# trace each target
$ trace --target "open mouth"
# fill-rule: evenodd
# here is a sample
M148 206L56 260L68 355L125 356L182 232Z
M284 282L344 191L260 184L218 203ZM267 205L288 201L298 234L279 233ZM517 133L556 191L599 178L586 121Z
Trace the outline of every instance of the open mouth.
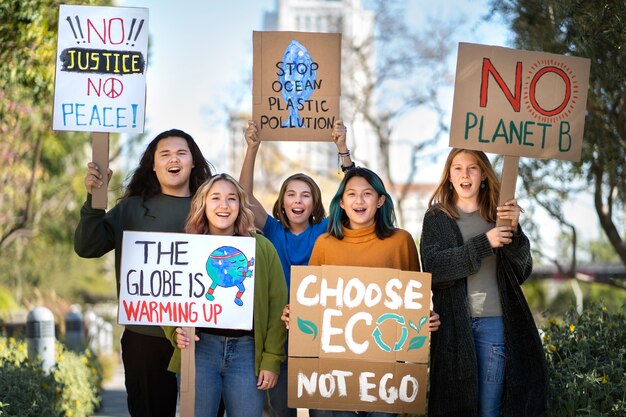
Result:
M179 173L181 170L181 168L179 167L171 167L167 169L167 172L175 174Z
M366 208L357 208L353 210L355 211L354 212L358 214L364 214L366 212Z
M223 218L228 218L230 215L230 213L216 213L217 216Z
M471 183L463 182L465 183L460 183L460 185L461 189L466 190L472 189L471 188Z
M296 215L300 215L304 213L304 209L294 208L290 211Z

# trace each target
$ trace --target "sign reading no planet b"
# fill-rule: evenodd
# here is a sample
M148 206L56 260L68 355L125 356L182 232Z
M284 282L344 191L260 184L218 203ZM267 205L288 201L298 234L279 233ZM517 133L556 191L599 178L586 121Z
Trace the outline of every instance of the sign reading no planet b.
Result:
M253 325L254 284L255 276L255 238L245 237L125 231L123 236L118 317L119 324L166 325L251 330Z
M581 154L585 117L590 66L590 60L585 58L464 43L459 44L450 138L450 147L479 150L497 154L535 158L579 161Z
M257 124L260 140L310 141L330 141L334 122L339 119L340 109L341 34L335 33L285 32L253 32L253 119Z
M288 387L288 406L318 409L376 411L392 413L425 413L429 348L429 320L431 297L431 274L403 271L397 269L336 266L291 267Z
M59 15L53 124L53 130L143 133L145 112L145 80L147 65L148 25L148 8L132 8L61 5Z

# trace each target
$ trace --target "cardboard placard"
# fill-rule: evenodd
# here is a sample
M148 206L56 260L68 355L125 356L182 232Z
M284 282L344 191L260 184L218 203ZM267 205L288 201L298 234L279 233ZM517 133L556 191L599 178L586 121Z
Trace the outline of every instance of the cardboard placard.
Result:
M253 325L255 238L247 237L125 231L123 235L118 316L118 323L125 324L164 325L251 330Z
M449 146L457 148L472 149L497 154L538 158L580 161L584 128L590 64L590 59L539 52L533 52L466 43L459 44Z
M427 366L429 354L430 336L428 323L431 299L431 274L403 271L396 269L336 266L292 267L291 278L289 346L289 407L308 407L320 409L394 412L423 412L427 381ZM394 383L397 389L401 384L407 395L378 395L375 399L363 393L370 389L380 393L369 384L375 379L383 378L388 390ZM344 394L324 393L333 376L351 374L351 380L344 388ZM374 376L362 373L374 371ZM337 378L334 383L342 384Z
M286 32L260 32L254 31L253 39L253 119L256 123L261 140L289 141L332 141L331 134L334 122L340 118L341 72L341 34L334 33Z
M59 15L53 124L53 130L142 133L144 128L148 33L148 8L103 7L93 6L60 5Z
M306 358L289 358L288 369L288 406L321 410L326 409L350 411L375 411L393 413L423 414L425 410L428 376L428 364L373 362L358 360Z
M102 174L102 186L98 189L92 189L92 208L99 209L106 209L108 204L108 176L107 172L109 168L109 133L103 132L92 132L92 161L96 163Z

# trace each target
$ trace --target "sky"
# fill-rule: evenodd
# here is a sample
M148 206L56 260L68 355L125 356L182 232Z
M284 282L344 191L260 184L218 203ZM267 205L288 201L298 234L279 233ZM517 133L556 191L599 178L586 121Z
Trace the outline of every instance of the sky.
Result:
M277 0L182 0L178 1L156 0L117 0L117 5L127 7L149 7L150 53L147 72L146 143L159 132L175 127L189 132L199 144L205 156L220 172L227 168L219 164L225 159L226 144L230 137L226 129L226 109L234 106L249 111L251 103L252 35L254 30L262 30L264 12L275 9ZM417 29L428 19L456 19L458 27L453 36L453 41L511 47L512 36L501 21L483 19L489 12L488 0L439 0L435 2L423 0L407 0L407 22ZM435 152L431 162L421 164L417 177L419 182L437 182L448 147L448 137L441 140L439 153ZM579 224L587 224L583 219L596 218L590 201L578 199L573 206L581 218ZM442 105L451 113L453 90L452 86L442 93ZM598 228L588 228L578 231L586 238L597 238ZM553 223L546 239L549 245L556 242L557 231ZM425 138L430 136L426 120L420 120L420 134ZM456 64L456 51L449 62L452 74ZM409 121L403 126L401 121L398 130L401 137L403 129L411 129ZM411 132L407 137L414 137L416 132Z
M161 0L117 0L120 7L149 7L150 52L147 75L146 131L148 139L165 130L175 127L188 131L200 144L205 155L220 170L219 162L224 151L224 142L229 139L225 130L225 108L236 104L244 110L249 110L251 102L252 31L262 30L264 12L274 10L276 0L246 0L214 1L185 0L176 2ZM409 0L407 13L409 21L418 27L428 18L445 19L462 11L464 21L454 41L484 43L505 46L507 32L502 25L481 22L481 18L488 10L486 0L475 1L443 0L436 2ZM445 102L451 106L452 92L451 88ZM450 65L454 66L456 57L452 57Z

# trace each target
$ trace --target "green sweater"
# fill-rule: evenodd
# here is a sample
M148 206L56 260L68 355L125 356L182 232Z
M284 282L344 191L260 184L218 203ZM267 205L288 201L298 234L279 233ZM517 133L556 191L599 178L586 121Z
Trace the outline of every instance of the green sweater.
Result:
M282 310L287 302L287 289L281 263L275 248L269 240L261 235L255 234L256 239L254 301L253 315L255 348L255 371L258 376L260 370L266 370L279 374L280 364L285 358L284 346L287 335L285 326L281 320ZM163 330L172 343L176 347L168 369L173 372L180 372L181 362L181 351L177 348L175 326L164 326Z
M88 194L87 199L80 211L80 220L75 232L74 247L75 251L79 256L87 258L95 258L100 257L114 249L117 292L119 296L121 254L123 231L168 232L183 233L185 221L189 211L191 201L191 197L177 197L160 194L145 201L145 207L141 197L137 196L127 198L122 200L109 211L92 208L92 196ZM126 329L138 333L160 337L164 337L163 331L159 326L127 325Z

